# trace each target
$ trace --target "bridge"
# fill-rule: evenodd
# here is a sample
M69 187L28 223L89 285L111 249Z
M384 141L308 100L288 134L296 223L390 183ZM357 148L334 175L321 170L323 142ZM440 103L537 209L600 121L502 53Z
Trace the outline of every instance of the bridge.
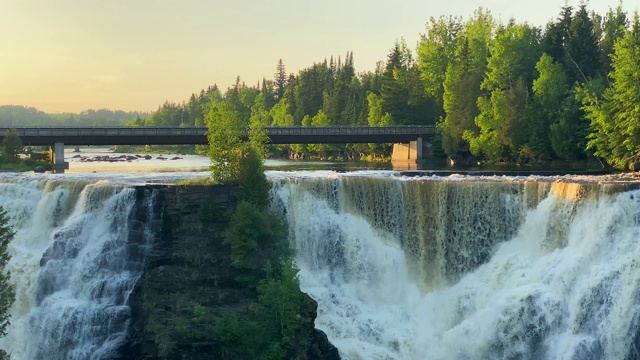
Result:
M64 161L64 146L95 145L180 145L184 144L203 145L208 144L207 127L48 127L14 128L24 144L30 146L49 146L54 172L62 174L69 164ZM271 144L313 144L324 143L328 144L347 143L394 143L393 161L413 161L422 159L423 145L422 140L435 136L435 126L392 126L384 127L350 126L306 127L295 126L293 127L267 127L266 132ZM0 136L2 139L9 128L0 128Z

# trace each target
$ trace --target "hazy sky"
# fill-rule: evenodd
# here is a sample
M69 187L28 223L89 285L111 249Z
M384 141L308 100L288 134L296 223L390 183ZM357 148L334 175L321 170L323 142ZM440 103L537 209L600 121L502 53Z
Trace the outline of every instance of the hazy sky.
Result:
M468 18L478 6L483 6L505 22L511 17L540 26L557 16L565 0L490 0L479 2L464 0L336 0L314 1L292 0L58 0L0 0L0 105L30 105L48 112L75 112L91 108L105 108L129 110L154 110L166 100L181 102L192 94L216 82L223 91L234 82L237 75L250 86L264 77L273 78L278 59L282 58L288 72L295 72L332 55L337 56L352 50L357 71L372 70L377 61L384 60L394 41L403 37L413 49L430 16L457 15ZM589 8L603 14L608 8L617 6L617 0L590 0ZM636 3L627 1L624 7L629 12L638 9ZM568 3L577 7L577 0Z

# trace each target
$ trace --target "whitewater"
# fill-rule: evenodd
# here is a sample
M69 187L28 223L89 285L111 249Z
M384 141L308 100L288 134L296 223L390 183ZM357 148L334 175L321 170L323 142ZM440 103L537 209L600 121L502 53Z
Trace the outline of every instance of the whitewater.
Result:
M340 173L329 171L290 172L268 171L272 184L272 205L287 221L302 290L318 302L316 327L324 331L346 360L476 359L640 359L640 179L630 175L591 177L480 177L476 176L406 177L394 171L367 171ZM128 335L131 312L128 300L144 268L145 259L163 222L156 204L158 184L168 184L207 173L115 174L0 175L0 203L7 211L17 235L9 248L12 258L8 266L16 292L11 325L0 344L17 360L46 359L106 359L114 357Z
M7 267L16 290L16 301L10 310L11 324L0 344L14 359L50 359L54 360L87 359L106 359L113 355L126 339L130 317L128 298L142 272L145 258L159 224L152 210L154 195L150 190L141 197L136 195L136 189L100 180L91 181L40 177L15 176L4 179L0 186L0 203L8 213L16 237L9 247L11 259Z
M319 303L316 327L326 332L345 359L639 359L640 322L640 192L634 183L599 183L598 179L500 179L461 178L401 179L390 177L358 177L337 175L331 178L301 177L279 179L273 188L277 206L287 218L300 272L301 288Z

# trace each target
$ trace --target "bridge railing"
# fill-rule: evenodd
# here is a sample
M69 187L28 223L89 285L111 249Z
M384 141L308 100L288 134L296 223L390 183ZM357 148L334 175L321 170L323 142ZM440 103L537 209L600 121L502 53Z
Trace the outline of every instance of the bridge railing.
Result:
M131 127L52 127L46 128L41 127L37 128L16 128L17 135L21 137L30 136L169 136L174 135L181 136L197 136L206 134L207 128L201 127L170 128L156 127L151 128ZM4 135L10 128L0 128L0 136Z
M33 128L16 128L17 135L22 137L57 136L84 136L88 137L96 136L205 136L209 128L203 127L87 127L35 127ZM358 126L341 126L311 127L293 126L291 127L266 127L267 135L370 135L403 134L430 135L435 133L435 126L392 126L380 127ZM0 137L5 134L10 128L0 128Z
M316 127L305 127L296 126L292 127L267 127L267 135L374 135L397 134L415 134L419 135L424 134L426 135L435 134L435 127L431 126L393 126L381 127L359 126L338 126Z

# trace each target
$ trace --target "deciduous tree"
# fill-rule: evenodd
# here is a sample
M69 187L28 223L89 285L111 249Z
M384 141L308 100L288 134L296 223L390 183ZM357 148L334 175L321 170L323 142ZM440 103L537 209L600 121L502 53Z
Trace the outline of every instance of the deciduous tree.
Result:
M239 163L246 143L243 139L245 135L245 128L239 113L232 105L224 101L217 101L212 103L205 120L208 127L208 131L207 135L209 143L209 150L208 154L212 161L211 168L214 180L219 182L224 183L238 180L239 171L240 167Z

